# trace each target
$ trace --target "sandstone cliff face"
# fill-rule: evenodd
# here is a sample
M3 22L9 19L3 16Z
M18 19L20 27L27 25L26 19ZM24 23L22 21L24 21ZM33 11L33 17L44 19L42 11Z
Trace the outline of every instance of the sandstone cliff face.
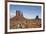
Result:
M10 29L14 29L25 28L37 28L41 27L41 19L30 19L30 20L25 18L23 15L23 13L21 13L21 12L17 10L16 12L16 16L14 16L14 17L10 19Z

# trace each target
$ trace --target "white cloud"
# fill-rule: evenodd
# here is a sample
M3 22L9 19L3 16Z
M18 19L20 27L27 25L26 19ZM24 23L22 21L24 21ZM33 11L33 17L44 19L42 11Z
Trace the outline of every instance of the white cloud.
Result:
M10 18L11 18L15 16L16 16L16 14L11 12L10 13Z

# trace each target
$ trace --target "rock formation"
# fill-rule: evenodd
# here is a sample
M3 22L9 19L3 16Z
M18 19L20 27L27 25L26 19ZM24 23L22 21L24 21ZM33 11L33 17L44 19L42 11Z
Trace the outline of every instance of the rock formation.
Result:
M16 16L14 16L13 18L10 19L10 29L19 29L19 28L37 28L37 27L41 27L41 20L38 20L38 22L34 19L33 20L30 19L30 20L25 18L23 15L23 12L21 12L20 10L16 10ZM37 16L36 19L39 17ZM39 23L38 23L39 22Z

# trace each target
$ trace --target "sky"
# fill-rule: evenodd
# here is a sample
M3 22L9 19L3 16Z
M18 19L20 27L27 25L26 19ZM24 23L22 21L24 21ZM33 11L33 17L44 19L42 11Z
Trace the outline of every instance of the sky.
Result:
M27 5L16 5L10 4L10 16L11 18L15 16L16 16L16 10L21 10L19 11L23 12L23 16L28 19L32 19L36 18L37 14L38 15L40 19L41 17L41 6L37 6Z

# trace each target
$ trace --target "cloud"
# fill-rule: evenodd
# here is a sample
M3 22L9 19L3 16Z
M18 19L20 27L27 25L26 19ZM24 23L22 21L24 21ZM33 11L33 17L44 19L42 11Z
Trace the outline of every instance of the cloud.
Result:
M16 14L11 12L10 13L10 18L11 18L15 16L16 16Z

